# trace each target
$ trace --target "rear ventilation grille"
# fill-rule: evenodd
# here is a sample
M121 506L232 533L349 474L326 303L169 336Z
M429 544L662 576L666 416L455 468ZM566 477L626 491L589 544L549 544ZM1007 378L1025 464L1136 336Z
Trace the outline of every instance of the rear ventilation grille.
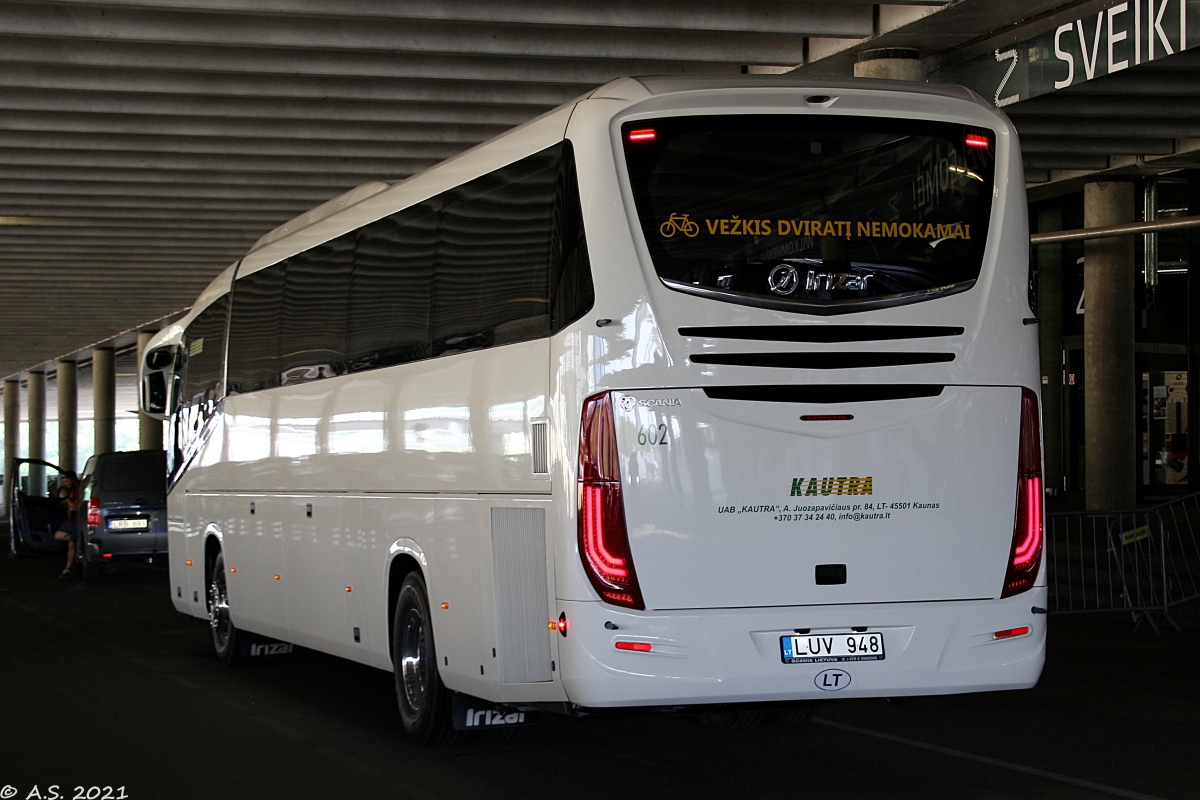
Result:
M860 384L838 385L732 386L705 388L704 392L709 398L718 399L766 402L824 404L866 402L933 397L939 396L945 388L941 385L913 384Z
M492 507L491 523L498 671L501 685L552 681L550 642L545 625L550 613L546 558L545 511L540 508L508 508Z
M884 341L951 336L964 334L964 328L947 326L890 326L868 325L781 325L777 326L748 326L686 327L678 329L681 336L694 337L786 342L828 343Z
M816 353L749 353L701 354L690 356L692 363L794 369L846 369L925 364L954 361L955 355L950 353L906 352L854 352L848 353L820 352Z
M549 475L548 452L548 420L539 420L531 422L531 442L533 469L533 475Z

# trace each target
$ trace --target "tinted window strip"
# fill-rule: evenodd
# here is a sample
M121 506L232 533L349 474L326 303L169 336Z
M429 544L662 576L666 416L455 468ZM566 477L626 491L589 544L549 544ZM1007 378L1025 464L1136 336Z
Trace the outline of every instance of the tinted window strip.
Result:
M944 385L912 384L849 384L845 385L828 385L778 386L774 385L713 387L703 389L707 397L714 399L766 402L823 404L869 402L888 400L909 399L940 396L944 389Z
M822 343L885 341L963 335L964 327L944 326L817 325L779 325L775 326L742 326L686 327L678 329L681 335L691 337L717 338L747 340Z
M859 352L847 353L829 352L825 353L749 353L701 354L690 356L692 363L794 369L845 369L940 363L954 360L954 353L892 352Z

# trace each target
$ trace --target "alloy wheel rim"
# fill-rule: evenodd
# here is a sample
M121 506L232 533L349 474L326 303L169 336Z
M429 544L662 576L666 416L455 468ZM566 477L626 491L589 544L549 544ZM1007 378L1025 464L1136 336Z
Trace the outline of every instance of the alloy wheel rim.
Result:
M222 646L227 642L229 633L229 618L226 588L223 573L218 573L214 577L210 586L210 602L209 617L215 640Z
M427 690L427 677L428 667L426 657L426 642L424 621L419 609L410 608L405 618L401 642L401 668L403 692L407 705L415 712L420 712L424 707Z

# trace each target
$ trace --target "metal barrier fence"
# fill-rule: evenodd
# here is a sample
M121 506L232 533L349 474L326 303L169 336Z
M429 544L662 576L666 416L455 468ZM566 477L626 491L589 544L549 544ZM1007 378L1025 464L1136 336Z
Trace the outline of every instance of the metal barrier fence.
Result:
M1049 612L1053 614L1130 612L1136 623L1145 620L1157 633L1162 619L1179 629L1170 612L1173 607L1200 596L1200 492L1147 508L1126 511L1054 512L1047 514L1046 556L1050 593Z

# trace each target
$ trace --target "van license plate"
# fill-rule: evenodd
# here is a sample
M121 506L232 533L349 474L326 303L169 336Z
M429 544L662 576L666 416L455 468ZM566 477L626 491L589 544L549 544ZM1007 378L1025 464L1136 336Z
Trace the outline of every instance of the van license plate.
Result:
M847 632L841 633L790 635L781 637L782 662L790 664L834 662L876 661L885 659L884 636L879 632Z
M149 519L109 519L108 526L110 530L145 530L149 528Z

